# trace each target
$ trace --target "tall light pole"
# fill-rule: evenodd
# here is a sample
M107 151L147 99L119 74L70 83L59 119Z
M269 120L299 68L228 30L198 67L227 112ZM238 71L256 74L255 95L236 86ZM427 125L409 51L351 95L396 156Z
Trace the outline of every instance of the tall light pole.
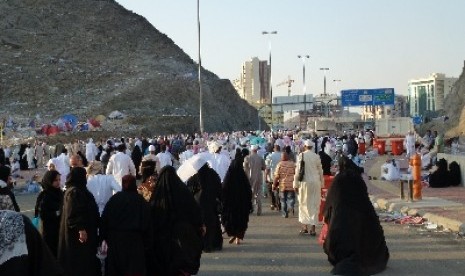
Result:
M268 36L269 48L269 89L270 102L271 120L271 129L273 129L273 107L272 102L273 98L272 83L272 72L271 67L272 69L271 62L271 40L270 35L274 35L277 34L277 31L262 31L262 35L266 35Z
M330 68L320 68L320 71L321 69L324 73L324 96L326 96L326 71L330 70L328 69Z
M197 19L198 39L198 73L199 93L199 121L201 135L204 131L203 112L203 95L201 77L201 39L200 32L200 0L197 0Z
M335 83L336 87L336 93L338 89L338 84L343 80L338 79L334 79L333 82Z
M301 59L302 60L303 68L303 85L304 103L304 108L305 114L307 110L306 107L306 101L307 103L306 94L306 85L305 68L305 63L306 59L308 59L311 57L308 55L298 55L297 57Z

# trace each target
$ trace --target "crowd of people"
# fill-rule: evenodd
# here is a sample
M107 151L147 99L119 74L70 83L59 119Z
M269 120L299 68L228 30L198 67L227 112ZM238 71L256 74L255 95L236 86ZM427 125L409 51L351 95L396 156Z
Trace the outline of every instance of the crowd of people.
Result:
M341 136L303 137L296 132L269 132L263 131L184 135L172 135L167 137L106 139L96 143L91 138L86 142L60 143L52 146L36 142L35 155L40 144L40 154L47 152L40 162L36 155L31 162L36 166L46 166L47 170L41 179L42 190L37 197L35 216L40 219L39 231L41 236L43 260L48 260L47 275L101 275L102 269L98 256L106 255L103 270L106 275L193 275L199 271L201 253L223 250L223 234L228 235L230 244L240 245L246 236L250 214L261 216L263 211L263 197L271 197L270 209L279 211L284 220L297 212L301 228L296 233L316 237L320 200L320 191L324 183L324 175L339 173L332 187L349 185L356 180L358 191L347 194L330 187L328 198L332 198L325 214L325 219L330 231L324 247L330 262L337 267L339 262L349 259L364 274L383 270L389 257L381 226L376 222L374 208L365 208L369 202L363 178L357 178L363 170L358 155L358 144L372 140L372 133L345 133ZM364 258L371 254L366 245L347 242L341 247L334 236L348 236L338 230L353 213L335 215L341 206L352 208L361 222L353 224L351 232L361 243L366 229L375 229L371 236L378 241L375 250L384 251L383 259ZM5 160L0 167L0 204L1 210L20 211L11 190L11 170ZM11 264L7 259L10 269L23 263ZM12 150L7 159L15 160ZM25 219L4 213L16 220ZM22 224L31 232L28 222ZM5 266L0 262L0 273ZM349 170L355 173L341 173Z

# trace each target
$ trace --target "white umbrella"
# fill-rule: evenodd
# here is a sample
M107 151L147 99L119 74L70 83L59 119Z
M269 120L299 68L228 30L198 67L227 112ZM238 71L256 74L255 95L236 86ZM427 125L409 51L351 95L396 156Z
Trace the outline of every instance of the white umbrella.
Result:
M185 182L191 177L196 174L201 167L208 162L204 159L203 159L201 155L197 154L187 160L178 168L177 173L180 178L183 182Z

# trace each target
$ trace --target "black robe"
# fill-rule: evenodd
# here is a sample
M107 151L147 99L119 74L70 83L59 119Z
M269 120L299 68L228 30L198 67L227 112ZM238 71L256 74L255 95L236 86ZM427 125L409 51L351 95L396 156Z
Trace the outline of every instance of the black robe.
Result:
M99 222L99 212L98 207L92 194L86 189L86 173L84 168L78 167L73 167L67 177L66 186L67 188L64 195L62 214L60 225L60 232L58 250L58 260L64 269L67 276L80 276L84 275L88 276L101 275L100 262L96 256L98 244L97 230ZM84 244L79 241L79 231L84 229L87 233L87 240Z
M37 202L37 208L38 214L41 220L41 233L44 240L49 247L51 251L55 257L57 256L58 244L58 239L60 226L61 214L61 209L63 202L63 193L60 188L46 188L38 195Z
M140 173L139 171L140 165L142 161L143 155L141 149L136 145L133 150L131 154L131 158L135 166L136 172L136 174L138 178L140 177Z
M221 214L222 188L220 178L216 172L206 164L199 169L198 173L191 177L187 182L187 186L195 193L194 195L201 209L203 222L206 228L206 233L204 237L204 252L210 252L222 249L223 242L222 233L219 215ZM197 187L200 187L200 191Z
M437 166L437 170L430 174L429 179L429 187L434 188L444 188L450 186L451 182L450 180L450 176L449 172L447 168L447 161L442 158L437 161L436 166Z
M26 245L29 254L13 258L0 265L0 275L41 276L53 276L64 275L63 270L58 263L43 240L39 233L32 224L29 218L21 214L24 224L24 230L26 238Z
M366 186L358 170L347 169L337 174L329 190L325 205L324 214L324 221L328 224L329 228L328 234L323 246L329 261L334 267L330 273L340 275L370 275L378 273L385 269L389 258L389 252L386 244L383 230L380 224L379 219L369 199Z
M323 171L323 175L331 175L331 166L332 158L322 150L318 153L320 157Z
M195 201L192 194L177 175L175 169L170 166L165 166L161 171L154 191L150 200L152 221L153 225L153 255L149 262L149 271L148 275L180 275L180 272L186 272L190 274L197 274L200 266L200 259L202 251L202 242L200 229L202 225L201 214L199 206Z
M106 205L102 215L102 224L100 230L101 238L107 242L108 246L107 258L105 263L106 267L106 275L146 275L147 271L146 267L148 251L151 247L152 239L150 216L150 207L143 197L135 191L125 191L119 192L112 196Z
M231 164L226 174L223 184L223 202L222 223L228 236L243 239L248 226L249 216L250 212L252 209L252 194L249 180L243 168L242 160L234 160Z

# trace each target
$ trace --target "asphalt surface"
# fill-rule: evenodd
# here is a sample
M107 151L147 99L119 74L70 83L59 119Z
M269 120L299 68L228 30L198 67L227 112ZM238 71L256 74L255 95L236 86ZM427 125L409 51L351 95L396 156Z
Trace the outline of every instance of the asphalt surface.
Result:
M298 235L300 227L297 218L297 213L289 218L282 218L278 212L265 208L262 216L251 215L248 229L244 241L241 245L228 244L228 239L225 235L223 250L219 252L203 253L199 275L329 275L331 267L316 237ZM392 222L382 222L391 256L387 269L381 275L465 275L465 239L451 232L441 232L427 231L418 226L397 225ZM36 195L16 195L21 208L28 217L32 215ZM264 202L264 206L267 206L267 198Z

